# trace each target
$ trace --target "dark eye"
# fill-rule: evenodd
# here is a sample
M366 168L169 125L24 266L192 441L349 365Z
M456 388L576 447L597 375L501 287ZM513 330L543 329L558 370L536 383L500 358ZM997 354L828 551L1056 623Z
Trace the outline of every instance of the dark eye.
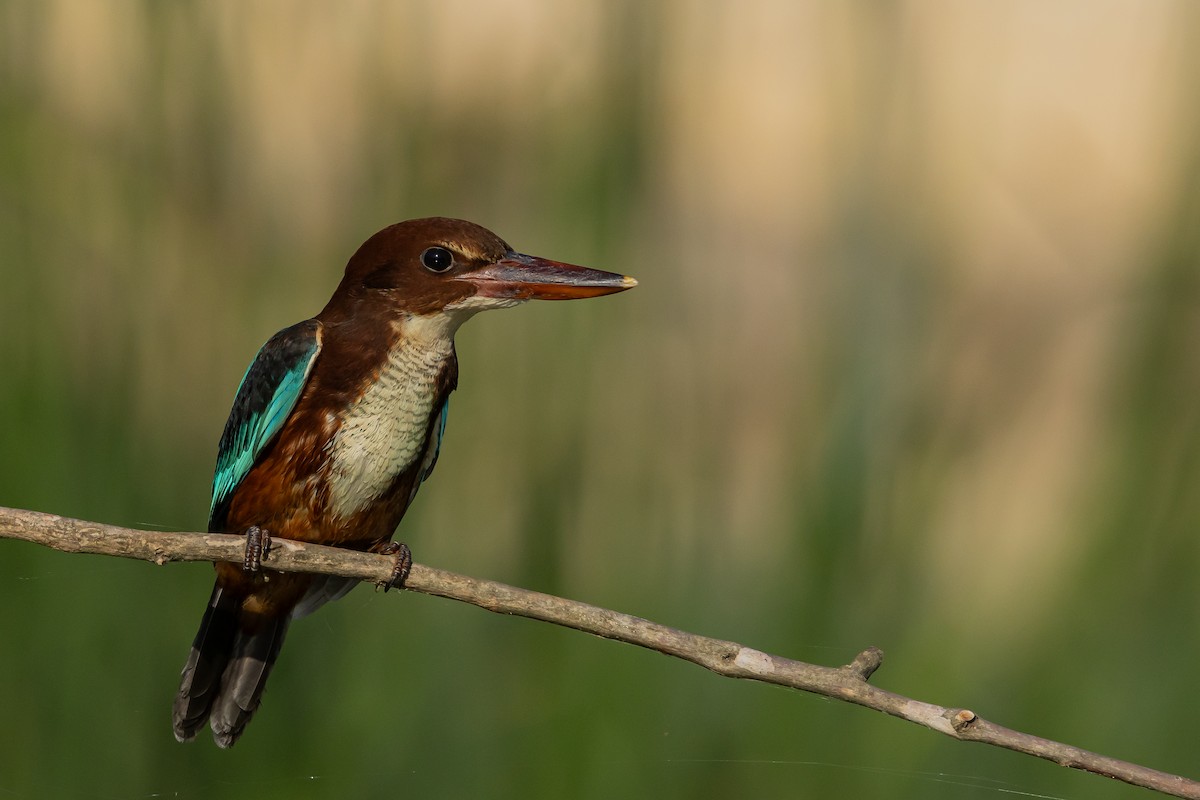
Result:
M421 263L429 270L436 273L444 273L452 267L454 262L453 255L447 248L434 246L427 249L421 254Z

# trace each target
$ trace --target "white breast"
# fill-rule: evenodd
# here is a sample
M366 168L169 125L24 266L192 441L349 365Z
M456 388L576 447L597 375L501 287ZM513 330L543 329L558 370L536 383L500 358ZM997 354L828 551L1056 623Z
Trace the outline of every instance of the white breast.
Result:
M435 400L437 378L446 360L453 353L452 330L434 318L411 318L404 326L399 343L391 352L376 381L349 410L331 444L330 510L339 517L350 517L385 492L398 475L423 456L427 445L427 429Z

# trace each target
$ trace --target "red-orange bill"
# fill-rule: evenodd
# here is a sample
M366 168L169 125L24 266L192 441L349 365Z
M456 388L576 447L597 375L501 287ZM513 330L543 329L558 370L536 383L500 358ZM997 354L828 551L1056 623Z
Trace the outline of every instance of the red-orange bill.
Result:
M460 279L476 284L480 296L526 299L560 300L590 298L619 292L637 285L636 279L618 274L526 255L514 253L484 268L462 275Z

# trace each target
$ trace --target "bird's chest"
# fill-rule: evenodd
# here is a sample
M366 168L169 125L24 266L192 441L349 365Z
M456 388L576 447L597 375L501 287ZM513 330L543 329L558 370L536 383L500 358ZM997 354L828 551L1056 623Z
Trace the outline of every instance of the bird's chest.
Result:
M352 517L386 492L400 476L423 460L430 445L430 427L438 392L438 377L453 347L419 347L403 342L393 348L375 380L368 384L359 398L348 407L342 416L340 425L330 444L329 475L329 508L338 518Z

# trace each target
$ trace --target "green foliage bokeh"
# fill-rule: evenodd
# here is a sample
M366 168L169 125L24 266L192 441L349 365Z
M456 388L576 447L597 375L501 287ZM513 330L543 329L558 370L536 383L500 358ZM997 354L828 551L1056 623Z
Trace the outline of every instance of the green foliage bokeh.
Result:
M1195 9L1187 2L854 3L496 3L492 4L8 2L0 15L0 504L137 527L202 529L217 438L242 369L269 334L320 309L355 246L386 223L439 213L488 225L520 250L638 276L637 290L595 302L533 305L472 320L457 339L462 372L438 469L399 530L422 562L592 602L803 660L839 665L872 643L888 654L877 684L1073 744L1193 777L1200 508L1200 183ZM968 797L1004 791L1088 798L1140 796L1140 791L990 748L964 745L858 708L711 675L647 652L426 597L355 593L294 626L259 716L233 751L172 740L169 704L212 577L205 565L154 567L0 542L0 797Z

